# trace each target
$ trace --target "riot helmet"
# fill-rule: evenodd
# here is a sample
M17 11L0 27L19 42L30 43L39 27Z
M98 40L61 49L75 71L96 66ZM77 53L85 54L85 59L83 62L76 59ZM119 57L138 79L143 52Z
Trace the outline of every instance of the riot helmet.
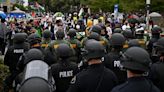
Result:
M154 45L156 48L158 54L163 55L164 55L164 38L160 38Z
M19 92L53 92L54 90L53 84L54 86L54 84L53 79L49 72L49 66L44 62L40 60L34 60L30 62L26 65L26 67L22 83L20 87ZM52 84L50 84L51 82Z
M126 51L122 56L122 61L121 63L125 69L137 71L147 72L149 69L149 68L151 61L149 54L145 49L138 47L132 47L126 50Z
M44 58L44 56L42 52L38 49L32 48L34 49L30 49L25 55L25 61L24 59L25 64L26 64L31 61L34 60L43 60Z
M27 38L27 34L25 33L17 33L14 35L13 42L16 43L21 43L25 42Z
M76 35L76 30L74 29L70 29L68 32L68 36L71 38L75 37Z
M41 42L41 37L38 35L34 33L28 36L28 42L31 44L29 45L33 45Z
M72 53L72 49L66 44L62 43L64 44L58 44L60 45L56 48L56 52L59 58L69 58L70 57Z
M133 38L133 34L131 30L129 29L125 29L127 30L124 30L122 34L123 34L126 39Z
M120 28L115 28L114 31L114 33L121 33L122 31L122 29Z
M51 38L52 33L50 32L52 31L46 30L43 32L43 38L47 38L45 39L50 38Z
M103 45L97 41L92 39L90 40L88 40L85 45L84 48L84 49L83 53L82 53L84 57L87 61L91 59L101 59L105 54L105 50Z
M88 39L95 39L96 41L100 41L100 35L98 33L94 32L92 32L88 37Z
M129 40L128 45L130 47L140 47L139 41L136 39L131 39L133 40Z
M160 27L156 26L155 28L154 26L151 30L151 33L154 34L158 34L162 32L162 29Z
M58 39L63 39L65 36L64 31L60 30L59 29L56 33L57 40Z
M114 33L111 38L110 41L111 45L114 46L123 46L125 42L125 38L122 34L118 33Z
M101 34L101 30L102 30L100 26L99 25L95 25L91 27L90 32L95 32L99 34Z

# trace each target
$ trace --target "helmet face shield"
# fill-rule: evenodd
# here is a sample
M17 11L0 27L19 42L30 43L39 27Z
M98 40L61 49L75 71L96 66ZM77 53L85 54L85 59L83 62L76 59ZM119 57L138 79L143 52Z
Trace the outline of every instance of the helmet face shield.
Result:
M49 66L44 62L40 60L34 60L30 62L26 65L26 66L24 74L24 77L22 83L20 87L19 92L52 92L53 89L54 91L54 81L51 75L50 74L49 70Z
M35 60L30 62L29 62L26 67L25 79L24 77L25 80L30 78L33 77L38 77L42 78L46 80L48 80L48 72L49 66L44 62L39 60Z

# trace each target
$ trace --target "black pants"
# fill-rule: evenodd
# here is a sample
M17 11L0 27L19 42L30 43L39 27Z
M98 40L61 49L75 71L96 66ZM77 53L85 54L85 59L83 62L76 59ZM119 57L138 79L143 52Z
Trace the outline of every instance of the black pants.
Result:
M0 50L2 54L3 56L5 51L5 46L6 44L3 38L0 38Z

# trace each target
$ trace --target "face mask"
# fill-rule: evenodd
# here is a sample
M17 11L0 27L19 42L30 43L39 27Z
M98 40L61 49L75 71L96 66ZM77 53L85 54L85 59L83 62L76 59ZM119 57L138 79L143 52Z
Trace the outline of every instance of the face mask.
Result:
M80 25L76 25L76 29L80 29Z

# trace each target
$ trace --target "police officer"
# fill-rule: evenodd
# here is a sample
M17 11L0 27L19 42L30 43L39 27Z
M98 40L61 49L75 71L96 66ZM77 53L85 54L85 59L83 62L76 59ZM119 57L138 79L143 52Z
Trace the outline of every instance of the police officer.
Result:
M135 38L139 40L139 44L140 44L142 48L146 49L146 42L144 38L144 29L142 27L141 29L137 29L135 33Z
M133 40L129 40L128 44L128 48L133 47L140 47L139 41L136 39L131 39Z
M28 37L28 41L30 44L30 48L36 48L42 50L41 46L40 42L41 44L41 37L38 37L40 36L34 33L30 34Z
M151 56L152 61L155 62L159 61L157 55L155 51L155 48L153 47L154 45L158 40L159 38L160 40L160 32L162 31L161 28L157 27L153 27L151 30L152 37L149 41L147 46L147 50Z
M56 52L59 58L59 60L55 65L54 63L51 67L52 75L55 80L56 86L56 92L66 92L67 88L68 90L69 84L74 75L78 73L78 67L76 63L70 61L69 59L71 55L72 51L72 49L66 44L58 44L60 45L56 48Z
M26 66L26 68L23 74L24 78L23 76L23 80L22 82L18 88L18 92L55 92L54 82L53 78L50 73L49 67L44 61L38 60L32 60L34 61L30 61Z
M22 55L17 64L17 70L18 68L19 72L23 72L24 68L25 68L26 64L33 60L42 60L43 62L44 58L44 55L42 51L41 53L41 50L34 48L31 49L27 52Z
M122 31L122 29L120 28L115 28L114 31L114 33L121 33Z
M129 29L127 29L122 32L122 33L124 36L126 40L125 44L123 46L123 51L125 51L130 47L128 45L129 41L133 39L133 34L131 30Z
M48 45L51 41L51 37L52 35L51 31L47 30L46 29L43 33L43 39L42 37L41 47L44 48L48 47Z
M22 54L29 50L29 44L25 42L25 41L27 37L28 36L24 33L17 33L14 35L13 42L14 42L13 46L10 46L7 51L4 58L4 64L8 66L9 66L9 68L11 75L8 76L5 80L4 88L4 92L8 92L9 91L9 87L13 84L12 83L16 76L18 72L16 68L17 63L19 59Z
M38 49L34 48L31 49L27 52L23 54L20 58L20 59L17 64L17 69L19 74L18 75L15 80L15 88L16 88L22 83L23 79L23 73L25 72L23 72L25 69L26 65L30 62L34 60L39 60L43 61L44 60L44 56L42 52Z
M106 38L101 36L101 30L102 30L100 26L96 25L92 26L92 28L90 30L90 35L93 31L94 32L100 35L100 43L104 46L107 51L109 51L109 43L107 39ZM84 46L84 42L89 38L85 37L81 42L82 46Z
M76 38L76 30L75 29L71 29L69 30L67 35L69 36L69 40L68 38L67 41L70 42L71 46L75 51L74 57L73 55L71 58L70 57L71 61L73 61L77 63L81 61L81 50L80 50L81 48L81 44L79 40L77 39Z
M110 69L118 76L119 82L119 83L123 83L126 79L126 72L120 69L122 68L122 67L120 63L121 55L120 53L122 53L122 49L125 42L125 39L123 35L119 33L114 33L111 38L110 41L111 46L111 50L106 56L105 54L104 61L105 62L103 62L106 67Z
M154 84L143 76L144 75L149 71L149 67L151 60L149 55L147 51L142 48L138 47L132 47L128 49L122 56L122 61L121 63L126 70L127 72L127 82L124 83L120 85L115 87L111 92L160 92L160 90L155 86L154 85Z
M156 46L156 51L159 59L160 60L155 62L157 63L155 63L151 66L151 70L149 74L150 78L153 82L161 91L162 92L164 92L164 78L163 80L164 75L163 71L164 67L164 38L161 38L157 41Z
M51 65L50 66L58 61L57 58L58 60L58 58L55 51L56 49L57 47L58 49L59 44L63 43L69 45L71 48L71 44L67 41L64 39L65 35L63 30L58 30L56 33L56 37L57 39L51 42L45 50L45 60L43 61L45 61L49 64L47 65Z
M135 38L135 34L136 28L135 29L136 24L138 21L134 18L129 18L128 21L129 25L133 35L133 38Z
M86 61L88 64L89 65L87 69L85 69L79 73L72 79L71 84L67 92L110 92L113 87L117 84L117 79L114 73L110 70L104 67L101 60L105 53L104 51L104 47L97 41L93 40L88 40L85 46L83 55L86 60Z

